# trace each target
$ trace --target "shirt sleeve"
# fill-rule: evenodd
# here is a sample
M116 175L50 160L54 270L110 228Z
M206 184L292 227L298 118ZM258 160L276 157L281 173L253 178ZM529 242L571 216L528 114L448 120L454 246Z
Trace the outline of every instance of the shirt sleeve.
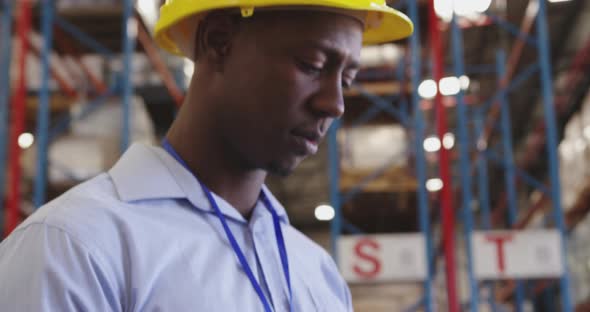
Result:
M2 311L42 312L49 311L123 311L119 294L115 286L113 274L105 270L106 266L81 242L59 228L41 223L35 223L19 229L0 244L0 305Z

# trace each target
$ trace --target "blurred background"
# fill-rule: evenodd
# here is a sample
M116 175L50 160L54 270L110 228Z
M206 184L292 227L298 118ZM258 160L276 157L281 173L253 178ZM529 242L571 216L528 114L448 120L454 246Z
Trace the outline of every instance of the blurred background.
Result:
M587 165L590 154L590 1L580 0L400 0L387 2L408 15L415 22L416 32L410 39L362 49L362 67L355 86L345 93L346 114L332 129L319 154L305 161L295 173L286 179L272 177L267 183L288 210L292 224L332 253L351 288L355 311L590 311L590 170ZM151 36L163 0L0 0L0 227L5 235L38 207L81 182L109 169L131 142L159 143L182 101L193 70L192 63L157 49Z

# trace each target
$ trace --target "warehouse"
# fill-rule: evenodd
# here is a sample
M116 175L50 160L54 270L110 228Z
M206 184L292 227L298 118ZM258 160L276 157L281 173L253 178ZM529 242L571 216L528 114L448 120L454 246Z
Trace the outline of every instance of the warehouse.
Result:
M579 0L0 0L0 311L590 311L590 171L586 163L590 145L590 1Z

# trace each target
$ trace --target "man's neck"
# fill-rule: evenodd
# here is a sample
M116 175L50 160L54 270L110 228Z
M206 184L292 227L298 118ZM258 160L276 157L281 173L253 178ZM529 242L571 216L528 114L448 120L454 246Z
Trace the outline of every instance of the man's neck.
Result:
M267 173L262 170L246 170L240 167L238 163L231 159L231 155L219 147L220 141L205 136L211 131L197 132L202 135L195 135L194 124L183 124L183 120L177 120L167 135L167 140L187 165L194 175L213 192L228 202L248 220L258 200ZM186 126L194 127L192 129Z

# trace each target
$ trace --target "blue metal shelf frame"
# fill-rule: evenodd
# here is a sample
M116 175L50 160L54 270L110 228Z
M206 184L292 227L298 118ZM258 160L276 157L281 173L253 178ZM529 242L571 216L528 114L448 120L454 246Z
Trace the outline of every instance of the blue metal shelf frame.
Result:
M503 95L499 100L501 107L501 122L504 163L505 163L505 189L507 194L508 210L508 225L513 228L516 223L518 214L516 182L514 158L513 157L513 150L511 124L510 109L507 96ZM503 50L497 51L496 59L498 80L498 84L502 85L502 80L505 75L506 56ZM524 286L522 281L516 281L515 295L516 303L516 311L522 312L525 296Z
M59 27L78 41L109 60L113 58L114 53L93 38L59 16L55 14L54 0L42 0L41 7L41 22L43 45L40 55L42 80L39 95L39 109L37 119L37 140L39 146L37 156L37 173L35 179L33 204L38 208L46 202L46 192L48 161L48 152L49 144L68 128L72 121L85 117L101 105L112 95L119 94L122 99L123 113L121 143L121 153L128 148L130 140L131 103L133 91L133 86L131 80L132 60L137 32L137 22L133 16L134 0L125 0L123 4L123 26L122 31L123 57L123 69L116 76L108 91L87 103L83 110L73 117L68 114L64 116L52 128L49 121L50 105L49 101L50 97L49 85L50 77L50 56L52 51L53 33L54 24Z
M423 142L425 138L425 125L424 116L420 104L420 99L416 87L412 90L411 103L407 103L398 94L385 98L372 94L359 88L360 95L371 101L372 106L357 119L353 123L353 128L369 121L378 114L384 112L396 118L405 127L414 131L413 151L416 164L416 174L418 185L418 203L419 227L425 237L426 243L424 247L428 260L427 277L423 283L423 297L412 309L423 307L424 311L431 312L434 308L433 297L434 267L433 263L435 256L431 231L428 193L426 189L426 163L425 152L423 148ZM360 182L356 187L344 194L339 190L340 172L340 156L337 138L337 132L342 126L341 121L336 121L331 128L328 136L329 152L330 197L332 206L335 210L335 216L331 223L331 240L332 254L337 261L338 257L337 243L343 230L356 234L362 234L360 230L350 223L343 219L341 209L343 204L347 202L360 193L365 186L380 175L388 168L389 163L377 169ZM411 55L412 85L417 87L422 79L421 75L420 36L418 17L418 5L416 1L401 1L396 5L401 6L406 5L410 18L414 21L415 29L414 35L410 39ZM398 81L403 82L405 75L405 59L398 65L396 74ZM410 117L408 104L412 104L413 116ZM393 107L391 102L397 102L400 108Z
M131 138L131 104L133 91L132 76L132 60L137 34L137 21L133 16L134 0L124 0L123 3L124 7L123 14L123 62L122 85L121 93L123 102L123 112L121 146L121 153L123 153L129 146Z
M46 192L47 169L48 155L50 112L49 101L50 61L53 39L53 29L54 5L53 1L49 0L42 0L41 24L43 40L42 50L40 55L41 61L41 84L39 96L39 106L37 120L37 133L36 135L38 143L37 156L37 170L35 178L33 203L35 207L39 207L45 202Z
M464 90L460 90L456 97L457 101L456 109L457 113L457 133L458 131L459 164L461 180L461 200L463 227L465 233L467 260L467 268L468 284L470 291L469 310L473 312L478 311L479 303L479 286L474 274L473 264L472 249L473 215L471 205L472 194L471 187L470 140L468 125L468 120L467 107L464 98ZM457 22L457 16L453 16L451 23L451 30L452 52L454 64L454 73L455 77L462 77L465 73L465 69L463 53L463 41L462 32Z
M539 57L538 61L528 66L509 83L505 81L506 56L502 50L497 53L495 66L500 88L489 100L482 103L479 107L472 110L475 121L474 125L477 138L481 138L484 132L484 117L493 105L500 105L500 124L498 130L494 124L493 131L500 131L503 151L500 158L488 145L478 150L476 161L478 177L479 202L482 210L481 227L485 230L491 229L491 215L489 203L487 160L500 164L504 171L508 206L508 222L511 227L515 225L519 216L516 195L516 177L551 196L553 208L553 218L557 228L561 232L563 268L564 274L560 279L561 311L572 312L572 308L567 257L567 232L561 202L557 149L557 133L549 52L546 13L546 1L539 1L539 12L535 20L536 30L536 38L523 34L514 26L492 15L488 14L499 26L519 39L536 47ZM540 73L544 119L546 125L548 165L550 180L549 187L515 166L514 159L509 105L507 98L509 93L514 90L523 82L533 76L536 72ZM473 226L470 205L470 177L469 148L461 148L472 143L467 135L468 127L468 118L462 92L457 95L457 105L462 192L463 220L467 243L468 271L470 290L470 300L469 311L477 311L477 297L479 293L479 286L475 280L471 266L471 237ZM455 74L458 78L463 74L462 37L461 31L454 18L451 26L453 55L455 67ZM517 281L515 291L516 311L523 311L526 293L524 281ZM491 303L493 311L497 309L492 297ZM483 283L487 287L491 287L491 283Z
M426 279L423 283L423 303L425 312L431 312L434 308L434 291L433 287L435 275L434 270L435 265L430 265L435 261L436 253L435 253L430 220L430 211L428 195L426 188L426 183L427 177L425 152L423 148L423 142L425 138L425 125L424 116L420 104L420 97L418 93L418 86L422 79L422 69L420 39L420 26L418 6L417 1L409 1L407 5L409 15L415 26L414 33L410 38L410 48L412 72L412 81L413 89L411 102L414 110L414 142L416 169L416 174L418 185L418 201L419 223L420 230L425 237L426 246L424 246L428 262Z
M4 225L3 215L5 191L7 160L7 151L9 136L9 130L8 126L9 122L10 77L10 70L12 47L12 31L14 3L13 0L2 0L0 3L1 8L0 17L0 231L1 233Z
M541 74L540 78L543 97L543 104L546 129L547 141L546 147L549 160L548 162L551 187L551 198L553 209L553 214L555 222L561 234L563 274L560 280L560 284L562 311L567 312L573 311L573 306L571 300L571 294L569 276L569 270L567 258L568 235L562 206L560 181L559 174L559 161L557 153L558 141L553 90L553 82L551 76L552 72L550 58L549 39L549 35L547 30L546 1L539 1L539 10L536 22L536 27L538 39L537 46L539 53L539 61L541 69Z

